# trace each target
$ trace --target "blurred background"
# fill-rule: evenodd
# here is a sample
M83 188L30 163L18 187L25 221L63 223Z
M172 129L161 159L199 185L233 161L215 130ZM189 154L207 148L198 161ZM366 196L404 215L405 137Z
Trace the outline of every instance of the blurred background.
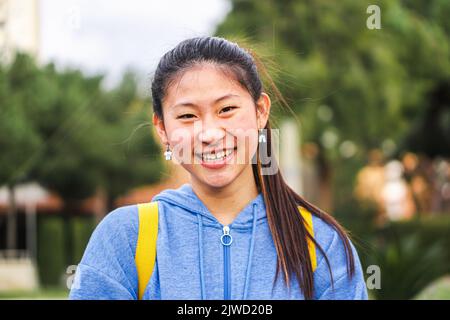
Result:
M150 80L160 57L183 39L203 35L216 35L241 43L258 53L290 107L286 109L272 94L274 127L280 129L280 160L282 172L292 187L307 199L333 215L348 229L358 250L370 289L370 299L450 299L450 18L450 0L369 1L285 0L120 1L86 0L0 0L0 298L65 299L76 267L95 226L108 212L119 206L147 201L164 188L176 188L189 179L183 170L163 160L163 151L150 124L151 115ZM380 281L373 277L370 266L379 266Z

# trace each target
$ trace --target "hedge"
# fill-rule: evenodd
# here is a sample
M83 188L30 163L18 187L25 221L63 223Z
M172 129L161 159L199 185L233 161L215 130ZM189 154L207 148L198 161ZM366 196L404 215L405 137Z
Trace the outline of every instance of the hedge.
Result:
M95 227L95 220L92 216L82 217L74 217L70 218L68 227L69 233L65 235L64 219L60 216L55 216L43 215L38 217L38 256L38 273L41 286L59 286L64 285L64 277L66 270L69 265L76 265L80 261L91 234ZM70 247L66 246L70 243Z

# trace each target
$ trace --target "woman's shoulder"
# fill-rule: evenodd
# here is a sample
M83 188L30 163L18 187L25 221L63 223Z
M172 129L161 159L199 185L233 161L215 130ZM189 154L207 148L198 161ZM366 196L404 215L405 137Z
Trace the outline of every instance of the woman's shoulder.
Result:
M367 290L365 286L363 270L359 258L358 254L352 241L346 233L342 234L332 225L320 217L313 216L314 238L324 252L316 248L317 260L317 268L315 274L316 297L322 299L367 299ZM353 259L354 273L350 273L350 260L352 260L349 255L350 251ZM332 275L332 280L330 277L330 270Z
M314 238L326 255L329 260L330 264L333 264L342 266L346 265L348 252L346 249L346 240L347 240L354 256L358 257L355 248L350 238L347 234L341 234L334 225L331 224L323 218L313 215L312 222L313 222ZM317 264L321 265L325 264L323 253L320 250L316 249L317 257Z
M71 299L130 299L135 297L137 278L134 259L136 246L138 226L138 219L137 206L133 205L118 208L112 211L103 218L97 226L91 236L82 258L77 268L75 281L70 294Z
M90 238L82 261L89 261L96 255L100 254L105 254L106 251L115 252L120 255L121 252L130 250L134 252L137 240L139 224L137 205L131 205L127 206L124 206L114 209L105 216L96 227Z
M312 215L312 220L315 240L326 247L330 245L335 241L336 241L339 236L339 234L335 227L328 222L323 218L316 215Z
M97 226L96 231L101 232L107 232L108 234L116 232L122 232L134 234L138 229L139 225L138 210L137 205L128 205L119 207L109 212L100 222Z

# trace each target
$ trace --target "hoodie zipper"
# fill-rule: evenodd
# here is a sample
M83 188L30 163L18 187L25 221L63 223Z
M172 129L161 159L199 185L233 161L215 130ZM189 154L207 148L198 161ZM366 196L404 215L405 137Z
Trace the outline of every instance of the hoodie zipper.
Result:
M230 251L230 246L233 240L231 235L230 234L230 228L228 225L223 227L223 234L221 237L221 242L223 246L224 250L224 300L230 300L231 296L231 270Z

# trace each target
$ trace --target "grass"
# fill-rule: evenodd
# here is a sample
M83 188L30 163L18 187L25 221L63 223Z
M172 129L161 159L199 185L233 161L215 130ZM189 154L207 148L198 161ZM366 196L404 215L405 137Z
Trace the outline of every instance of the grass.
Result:
M450 300L450 275L447 275L433 282L418 294L415 298L417 300Z
M67 299L69 294L69 290L65 288L57 287L51 287L47 288L41 288L37 290L33 291L14 291L0 292L0 300L11 300L9 299L18 300L63 300Z

